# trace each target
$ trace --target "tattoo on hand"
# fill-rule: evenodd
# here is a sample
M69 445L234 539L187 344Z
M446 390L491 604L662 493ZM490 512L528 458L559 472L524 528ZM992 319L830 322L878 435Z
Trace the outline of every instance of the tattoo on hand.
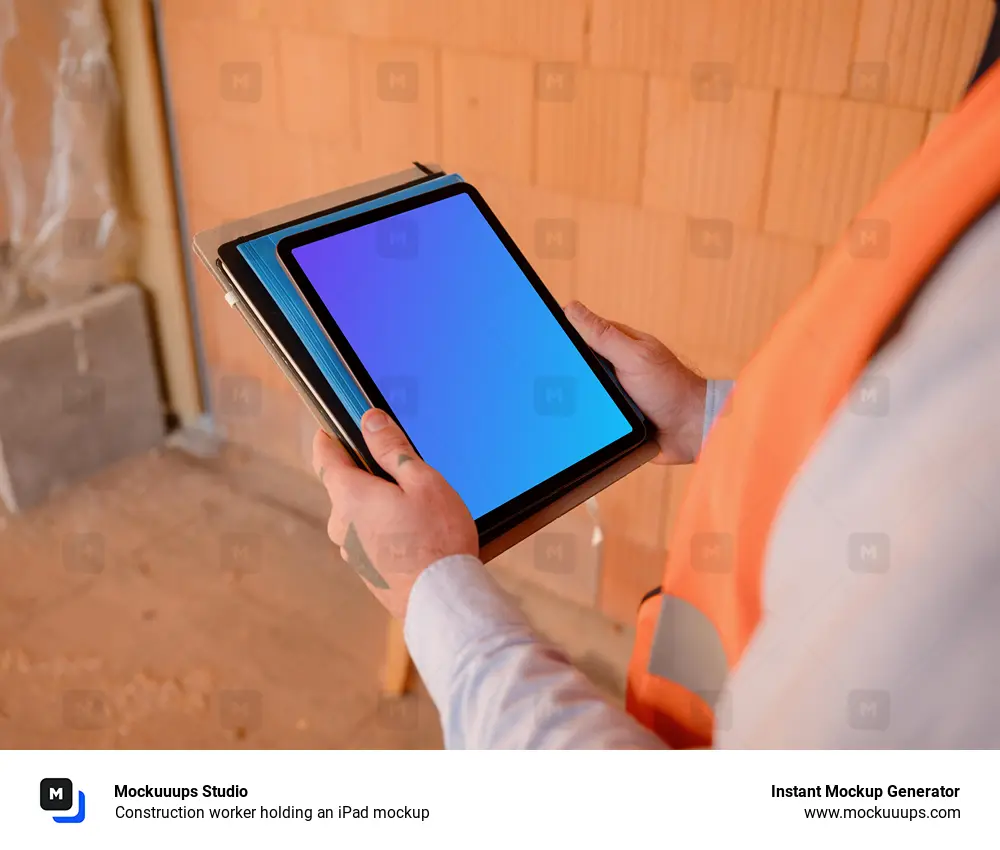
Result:
M407 454L402 453L398 455L397 463L399 467L406 463L412 461L413 458Z
M376 569L366 552L353 522L348 525L343 548L347 554L347 562L360 576L374 587L381 589L389 589L389 585Z

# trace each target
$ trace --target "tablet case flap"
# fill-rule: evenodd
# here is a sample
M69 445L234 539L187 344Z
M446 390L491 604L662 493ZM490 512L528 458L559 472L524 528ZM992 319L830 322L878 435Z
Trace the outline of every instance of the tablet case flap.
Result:
M251 234L286 226L347 204L352 204L391 191L444 175L444 171L434 164L416 164L411 168L270 210L242 219L227 222L200 232L192 238L194 251L227 293L232 288L221 271L216 266L220 246Z

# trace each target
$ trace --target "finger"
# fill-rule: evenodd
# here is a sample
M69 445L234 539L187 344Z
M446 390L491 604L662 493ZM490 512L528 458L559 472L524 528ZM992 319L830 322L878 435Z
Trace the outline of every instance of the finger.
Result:
M341 549L346 538L346 534L349 521L341 509L342 507L333 502L327 524L327 536L332 543Z
M313 467L327 491L332 503L336 504L344 499L348 493L366 486L373 477L357 466L340 442L321 430L314 436L313 449Z
M627 336L634 340L638 341L650 338L650 335L631 326L621 322L613 320L608 320L611 324Z
M327 470L336 467L343 467L356 468L356 464L352 460L344 447L339 440L333 438L322 430L317 430L313 440L312 453L313 470L322 481Z
M590 347L617 367L629 365L637 356L636 340L641 339L640 333L631 328L610 321L592 312L577 300L567 305L565 312L567 317Z
M373 456L382 468L391 475L404 490L427 472L427 466L420 458L401 429L389 415L380 410L373 409L366 412L362 420L362 428L367 445Z

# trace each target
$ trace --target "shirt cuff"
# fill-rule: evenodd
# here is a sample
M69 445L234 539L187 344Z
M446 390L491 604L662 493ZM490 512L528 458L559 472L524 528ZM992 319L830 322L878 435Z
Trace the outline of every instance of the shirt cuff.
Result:
M440 710L448 701L451 694L455 666L465 647L486 635L494 634L500 630L529 628L527 621L519 608L496 582L479 559L470 555L456 555L443 558L430 565L417 579L411 591L404 626L404 636L412 659L431 697Z
M703 443L724 405L735 383L733 380L708 380L706 389L705 412L703 426Z

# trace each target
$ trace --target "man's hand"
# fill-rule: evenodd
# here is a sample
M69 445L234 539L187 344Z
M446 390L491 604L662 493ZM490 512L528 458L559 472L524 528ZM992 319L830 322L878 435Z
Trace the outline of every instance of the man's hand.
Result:
M619 381L634 401L658 429L657 441L660 449L656 462L667 464L693 463L701 447L705 408L706 380L684 366L664 344L650 335L598 316L577 301L566 306L566 315L590 347L613 364Z
M365 581L392 616L404 618L413 583L428 566L443 557L458 554L479 555L478 534L473 518L457 493L438 473L419 458L402 431L385 412L370 409L362 419L362 429L367 445L380 466L399 483L392 484L357 467L340 444L321 431L314 437L313 464L333 503L327 529L330 539L340 547L342 557Z

